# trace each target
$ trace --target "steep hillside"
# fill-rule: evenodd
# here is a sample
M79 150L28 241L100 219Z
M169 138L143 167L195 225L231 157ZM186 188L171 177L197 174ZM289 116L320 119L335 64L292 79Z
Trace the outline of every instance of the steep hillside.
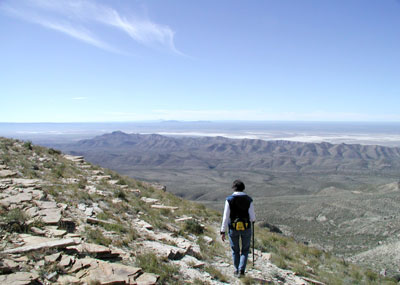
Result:
M251 284L266 283L283 284L350 284L359 283L382 284L396 284L391 280L381 277L373 271L361 268L337 259L329 253L305 246L261 228L256 229L255 265L249 266L246 278L239 280L233 277L228 244L220 241L218 237L220 214L201 205L184 200L164 191L161 187L138 181L88 163L81 157L64 155L56 150L35 146L30 143L0 138L0 284L9 284L194 284Z

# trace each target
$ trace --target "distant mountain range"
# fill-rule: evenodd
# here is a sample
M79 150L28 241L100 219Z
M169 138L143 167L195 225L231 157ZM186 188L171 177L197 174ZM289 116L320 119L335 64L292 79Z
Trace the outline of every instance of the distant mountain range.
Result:
M89 139L57 147L72 154L85 156L86 159L94 163L114 169L214 169L218 170L247 169L261 169L270 171L299 172L350 172L354 173L375 172L395 174L400 172L400 148L396 148L373 145L319 143L308 143L285 141L268 141L249 139L231 139L223 137L172 137L153 134L129 134L117 131Z

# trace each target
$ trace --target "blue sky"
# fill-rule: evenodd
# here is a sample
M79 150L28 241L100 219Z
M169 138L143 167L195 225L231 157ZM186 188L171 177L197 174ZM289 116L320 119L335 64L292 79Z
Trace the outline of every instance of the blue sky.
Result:
M160 1L28 0L2 0L0 4L0 93L1 104L0 122L73 122L167 120L290 120L313 121L400 121L400 0L325 0L205 1L164 0Z

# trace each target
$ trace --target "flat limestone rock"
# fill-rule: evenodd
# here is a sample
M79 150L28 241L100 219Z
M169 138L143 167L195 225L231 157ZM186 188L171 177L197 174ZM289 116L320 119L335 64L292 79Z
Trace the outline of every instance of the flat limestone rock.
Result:
M39 190L35 190L27 189L25 190L32 194L33 198L37 200L39 200L43 198L44 196L44 195L43 191Z
M46 231L43 230L39 228L35 227L31 227L30 230L34 233L38 235L41 235L42 236L46 234Z
M98 176L93 176L93 180L94 179L98 181L105 180L111 180L112 177L109 175L100 175Z
M148 273L144 273L138 277L135 281L136 281L137 285L152 285L156 284L159 278L159 276L154 274Z
M7 269L12 271L13 270L17 269L19 266L19 264L12 260L8 259L4 259L3 261L2 259L2 265L0 267L4 269L4 268L8 268Z
M67 234L67 231L65 230L61 230L57 229L57 226L49 226L47 227L46 228L47 234L52 237L56 237L57 238L62 237Z
M185 252L185 254L189 254L195 257L200 258L202 257L201 252L199 245L181 237L173 237L172 234L168 233L157 233L155 236L156 240L160 241L164 241L176 244L177 247L183 249Z
M37 207L32 207L26 210L25 211L25 212L28 216L32 218L36 216L37 216L39 211Z
M0 204L1 204L8 207L9 205L14 204L18 204L18 205L24 202L29 202L33 199L32 194L28 193L19 193L21 194L14 195L4 199L0 200Z
M56 202L48 201L41 201L35 200L34 202L39 208L43 210L46 209L57 209L57 204Z
M29 246L24 246L16 248L3 251L2 253L9 254L19 253L23 253L38 250L54 248L58 248L67 247L67 246L79 244L81 241L80 239L76 239L70 238L72 239L63 239L52 241L45 242Z
M21 285L30 284L34 281L36 281L39 277L36 273L24 272L18 272L13 274L5 275L0 275L0 284L5 285Z
M159 201L158 199L143 197L142 196L141 201L142 201L146 203L151 204L158 203Z
M61 253L54 253L56 254L49 255L44 257L45 261L49 263L51 263L55 262L60 259L61 255Z
M82 156L65 155L64 155L64 158L71 161L79 163L84 163L85 161L84 162L84 157Z
M204 236L202 237L205 242L210 245L211 244L213 243L213 239L211 237L207 236Z
M26 234L21 234L20 233L19 238L24 242L25 246L29 246L38 244L48 242L55 241L55 239L53 239L46 237L37 236Z
M36 179L32 179L18 178L14 178L13 180L13 184L15 184L21 187L25 188L32 187L36 187L40 182L40 180Z
M111 284L136 284L135 279L139 273L143 270L140 268L119 264L114 263L110 263L102 261L97 261L97 268L90 267L87 273L87 276L81 280L89 284L97 282L102 285Z
M98 267L98 260L97 260L93 258L86 257L86 258L76 260L76 261L70 269L69 269L68 273L74 273L87 268L92 267L93 269Z
M186 221L193 220L193 217L183 217L175 219L175 222L182 222Z
M83 243L76 246L72 246L67 248L68 249L72 249L77 251L80 253L99 254L111 253L111 249L105 246L89 243Z
M0 170L0 178L6 178L15 177L17 174L18 173L10 170Z
M86 222L92 224L97 224L110 225L114 225L117 223L115 222L111 222L103 220L95 219L97 218L87 217Z
M143 220L137 219L136 218L133 222L134 226L141 227L139 228L144 228L148 230L152 230L153 228L153 226L152 225L148 223Z
M160 205L155 204L150 206L152 207L150 208L161 209L171 210L173 211L179 209L179 207L170 206Z
M185 250L181 248L153 241L143 241L141 244L143 249L148 251L153 252L157 255L162 257L163 258L167 258L173 260L177 260L182 258L186 254L186 250Z
M187 265L193 268L200 268L204 266L205 264L205 263L192 256L186 255L181 261L185 263Z
M69 275L62 275L58 277L57 284L64 285L77 284L81 284L81 281L77 277Z
M64 256L62 256L62 258L58 265L62 268L63 268L67 267L73 263L74 259L73 257L66 255Z
M45 209L38 212L38 215L42 217L42 221L46 224L58 224L63 216L61 214L62 210L57 208L55 209Z

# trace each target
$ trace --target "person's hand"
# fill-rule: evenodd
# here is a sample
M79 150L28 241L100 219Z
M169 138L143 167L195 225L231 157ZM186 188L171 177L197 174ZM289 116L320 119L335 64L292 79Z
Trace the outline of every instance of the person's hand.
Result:
M221 238L224 243L225 240L225 233L223 232L221 232Z

